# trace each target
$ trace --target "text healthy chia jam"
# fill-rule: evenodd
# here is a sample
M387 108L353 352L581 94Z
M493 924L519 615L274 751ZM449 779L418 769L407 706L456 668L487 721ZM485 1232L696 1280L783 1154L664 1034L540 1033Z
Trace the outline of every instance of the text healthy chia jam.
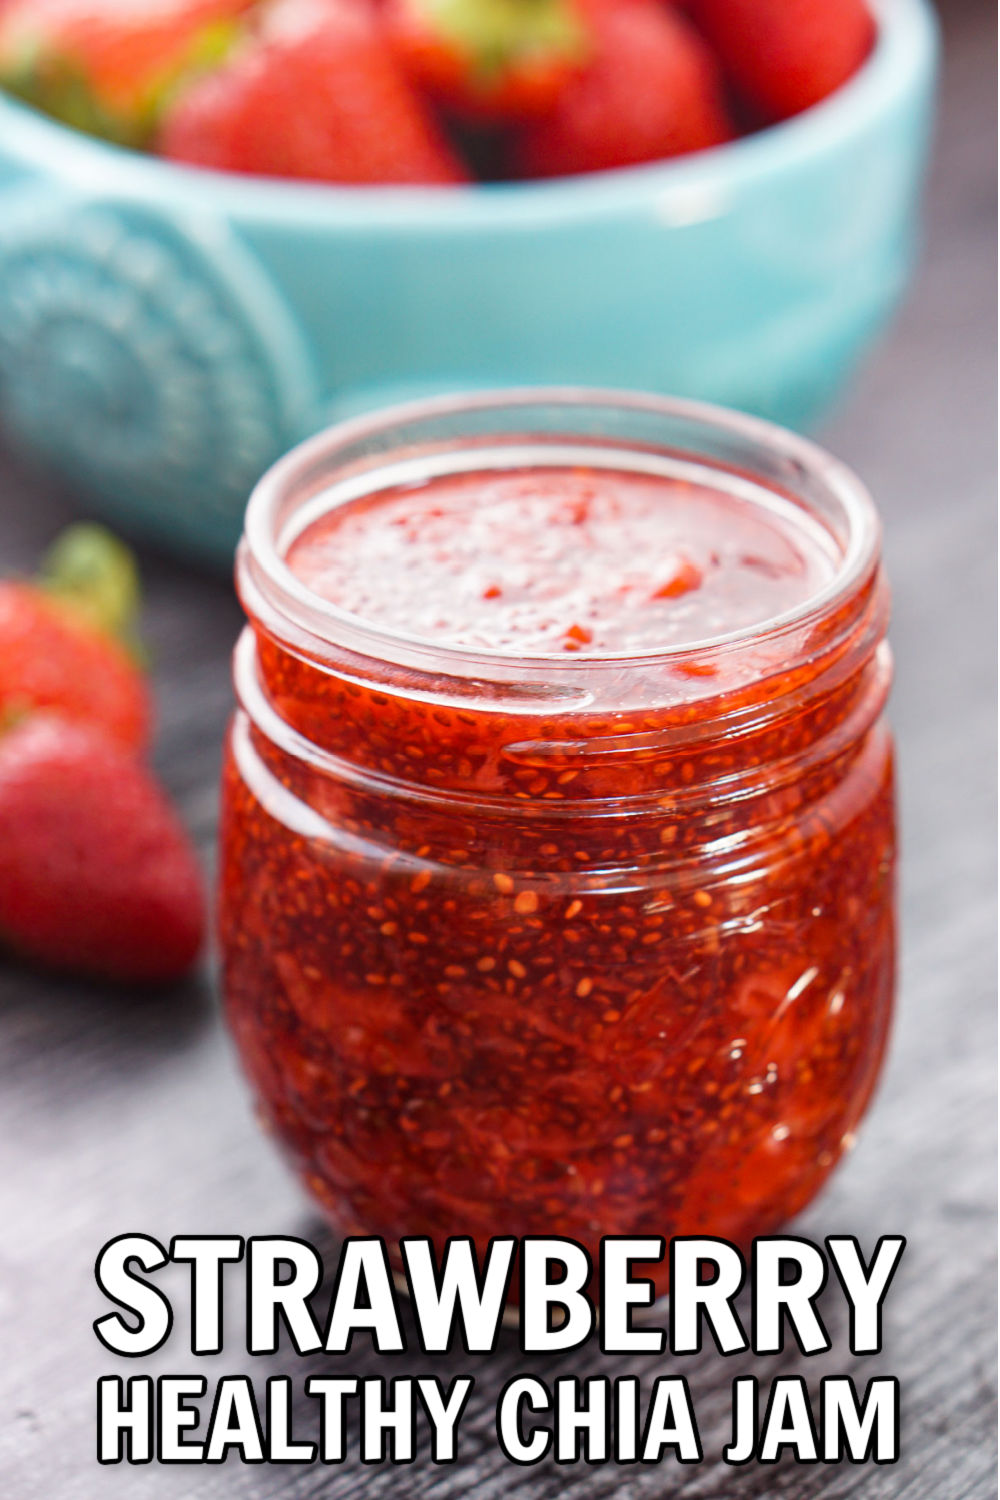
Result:
M774 1230L812 1198L852 1139L877 1077L892 1008L894 931L892 744L882 715L891 676L877 526L869 497L847 470L804 441L738 415L653 398L536 391L406 407L334 429L296 450L265 477L251 502L237 576L250 623L235 653L238 702L225 767L221 918L227 1014L264 1115L335 1227L343 1233L433 1237L548 1234L578 1239L596 1256L601 1235L715 1234L741 1243Z

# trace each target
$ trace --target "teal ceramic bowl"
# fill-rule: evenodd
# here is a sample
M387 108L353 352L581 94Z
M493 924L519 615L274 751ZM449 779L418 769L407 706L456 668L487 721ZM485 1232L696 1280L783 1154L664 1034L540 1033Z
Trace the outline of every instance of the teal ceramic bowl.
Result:
M188 553L229 560L251 484L278 453L330 420L391 401L457 389L533 384L626 387L707 399L799 427L813 423L839 391L898 300L910 268L933 94L937 32L927 0L876 0L881 34L871 58L843 90L798 118L726 146L671 162L574 179L451 190L348 189L229 176L179 167L87 139L9 101L0 101L0 414L13 437L54 465L111 521Z

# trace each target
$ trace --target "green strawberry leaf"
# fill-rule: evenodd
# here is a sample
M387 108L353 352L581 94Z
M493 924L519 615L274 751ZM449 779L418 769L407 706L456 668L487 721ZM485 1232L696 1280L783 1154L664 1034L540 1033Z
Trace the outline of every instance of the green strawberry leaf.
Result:
M425 8L432 22L471 59L479 78L488 84L513 63L523 59L543 55L582 59L587 52L587 34L571 0L425 0Z
M136 560L130 549L107 529L94 523L78 523L64 530L44 555L39 576L39 584L50 596L58 599L93 626L119 639L134 654L143 655L137 629L141 605L141 585Z

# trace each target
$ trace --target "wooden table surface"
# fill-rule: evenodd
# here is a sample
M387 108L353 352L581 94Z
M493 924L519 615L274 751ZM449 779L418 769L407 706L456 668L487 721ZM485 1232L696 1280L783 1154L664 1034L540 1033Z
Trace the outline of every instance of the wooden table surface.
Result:
M256 1127L206 977L165 998L140 998L44 981L6 965L0 971L0 1495L9 1500L88 1500L92 1497L358 1497L636 1497L714 1500L785 1496L800 1500L983 1500L994 1494L994 1206L995 630L993 34L986 0L948 7L946 82L923 265L906 309L823 438L869 481L882 510L896 608L892 632L898 671L892 711L900 745L903 843L903 969L898 1019L888 1071L855 1153L796 1228L807 1236L854 1232L867 1248L883 1233L906 1233L909 1245L887 1303L887 1343L881 1356L853 1361L833 1306L833 1353L809 1359L610 1359L591 1349L552 1363L519 1355L512 1339L490 1360L375 1357L362 1341L346 1360L301 1361L290 1353L253 1361L236 1351L196 1362L176 1336L149 1361L115 1361L93 1338L91 1321L108 1308L93 1284L97 1250L116 1233L296 1233L329 1250L331 1241ZM801 1367L813 1383L824 1373L898 1374L902 1384L902 1456L897 1466L703 1466L516 1468L501 1458L492 1428L496 1392L511 1373L688 1374L707 1455L724 1445L730 1380L741 1373L793 1373ZM408 1469L342 1466L98 1468L95 1459L95 1379L106 1372L236 1373L249 1366L256 1377L287 1370L299 1389L308 1370L342 1374L476 1373L478 1386L461 1428L461 1463L436 1468L425 1453ZM211 862L219 744L230 701L227 658L240 618L227 583L144 557L161 721L157 763ZM72 511L65 496L9 463L0 487L0 557L4 569L27 567Z

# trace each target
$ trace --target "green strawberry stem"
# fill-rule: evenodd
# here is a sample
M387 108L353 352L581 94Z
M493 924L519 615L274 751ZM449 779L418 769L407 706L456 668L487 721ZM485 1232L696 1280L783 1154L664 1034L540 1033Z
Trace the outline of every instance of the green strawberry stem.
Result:
M572 0L424 0L424 9L434 25L468 55L481 78L488 82L513 63L525 58L540 55L576 58L585 55L587 36Z
M62 532L43 557L38 582L45 592L65 603L93 626L117 638L132 654L142 658L143 653L138 633L138 623L141 606L141 585L135 557L129 548L106 528L93 523L76 523Z
M30 705L19 702L4 705L0 710L0 739L15 728L28 717L32 710Z
M219 68L249 33L246 23L231 18L216 20L205 25L193 39L184 58L149 83L143 110L143 126L148 144L155 135L167 111L177 96L203 76Z

